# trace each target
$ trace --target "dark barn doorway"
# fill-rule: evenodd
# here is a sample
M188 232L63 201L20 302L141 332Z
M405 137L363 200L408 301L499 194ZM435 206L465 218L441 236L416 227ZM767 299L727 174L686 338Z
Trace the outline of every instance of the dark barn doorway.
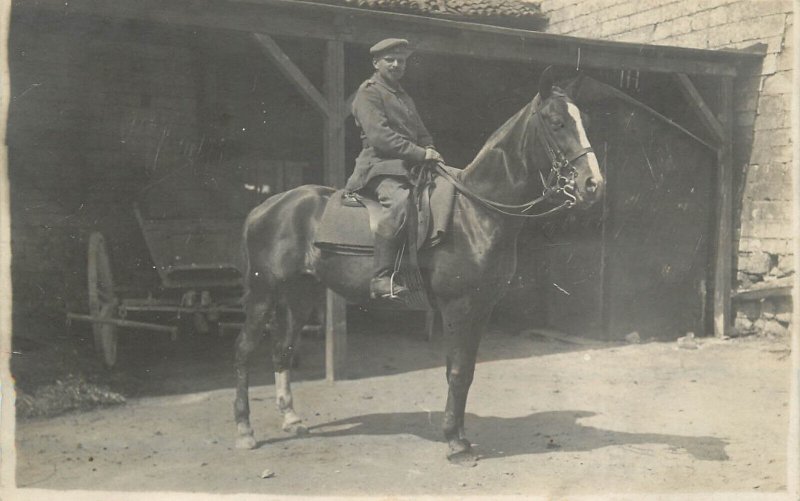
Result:
M674 339L689 332L703 333L710 329L707 311L707 293L711 272L709 252L713 231L716 152L708 148L700 137L612 86L587 77L582 83L576 101L589 118L589 136L608 181L608 189L602 205L583 213L574 213L525 229L520 243L520 263L516 285L499 309L529 327L548 327L574 335L620 341L635 331L643 338ZM689 117L681 116L681 123L694 125Z
M15 322L50 315L52 325L60 330L64 311L85 310L85 253L87 236L94 230L106 231L124 283L153 268L132 208L142 189L169 171L202 174L202 192L214 191L237 215L265 196L304 182L341 184L351 169L360 144L351 118L342 111L348 95L372 72L367 48L379 38L404 33L419 46L405 81L449 164L465 166L493 130L533 96L538 76L548 63L568 72L583 63L593 78L630 91L630 68L640 68L662 84L637 87L630 94L701 136L699 143L629 100L614 107L612 98L585 99L594 123L590 131L615 186L603 208L526 229L520 244L522 258L515 286L503 299L496 318L531 326L550 326L583 335L617 338L632 330L670 336L692 330L710 333L713 310L713 331L721 336L730 324L731 164L732 90L739 66L760 62L761 55L594 41L455 21L281 0L264 0L260 5L227 1L202 12L180 11L170 1L147 10L88 7L70 3L66 19L58 1L15 8L11 44L14 99L10 109L9 146L13 222ZM683 93L700 90L689 102L707 114L702 128L682 119L687 105L670 76L684 78ZM344 353L346 335L330 327L326 340L336 353ZM702 145L708 123L715 134L717 157ZM301 75L286 79L287 66L274 63L283 56L293 62ZM186 183L179 183L190 207L196 201ZM330 319L344 310L330 297ZM611 138L609 131L634 129Z

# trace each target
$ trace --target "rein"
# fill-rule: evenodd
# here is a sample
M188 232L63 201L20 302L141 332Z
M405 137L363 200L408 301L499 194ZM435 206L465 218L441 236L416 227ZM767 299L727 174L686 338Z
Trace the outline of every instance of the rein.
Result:
M538 171L544 187L542 195L535 199L522 204L515 205L505 204L490 200L472 191L443 167L442 163L436 163L435 170L460 192L494 212L505 216L531 219L542 218L572 207L577 199L572 192L576 172L571 163L593 151L591 147L580 149L567 158L558 146L551 132L543 122L536 110L532 113L539 122L538 131L542 131L542 135L535 136L541 139L547 155L551 162L551 169L547 179ZM561 204L542 213L530 214L526 213L536 206L557 194L561 194L567 197Z
M454 185L457 190L471 199L478 202L485 207L497 213L505 216L526 218L531 219L544 217L568 208L572 205L572 200L566 200L561 204L542 213L532 214L526 214L526 212L542 201L547 200L547 196L543 195L536 199L525 204L517 205L508 205L493 201L485 198L472 191L446 170L440 162L436 166L436 171L449 182ZM519 207L521 212L508 212L508 209L514 209Z

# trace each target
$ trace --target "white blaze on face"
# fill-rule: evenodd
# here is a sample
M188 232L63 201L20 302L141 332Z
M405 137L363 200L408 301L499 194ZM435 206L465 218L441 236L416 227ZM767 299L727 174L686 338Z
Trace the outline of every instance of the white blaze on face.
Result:
M575 122L578 130L580 143L583 148L587 148L591 147L583 125L580 112L576 105L572 103L567 103L568 112ZM599 181L602 177L598 161L596 155L591 151L586 157L588 161L592 177Z

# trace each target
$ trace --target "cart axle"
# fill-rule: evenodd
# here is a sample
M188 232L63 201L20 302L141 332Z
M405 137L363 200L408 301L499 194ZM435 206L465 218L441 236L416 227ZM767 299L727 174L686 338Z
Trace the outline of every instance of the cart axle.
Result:
M220 330L233 329L241 329L244 323L238 322L220 322L219 324ZM304 325L300 331L304 333L313 332L319 332L324 328L320 325ZM267 323L266 328L268 330L272 329L272 325Z

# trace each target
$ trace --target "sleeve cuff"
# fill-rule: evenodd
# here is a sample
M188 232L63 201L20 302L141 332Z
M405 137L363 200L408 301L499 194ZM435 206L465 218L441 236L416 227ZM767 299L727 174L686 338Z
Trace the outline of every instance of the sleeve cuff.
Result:
M417 148L414 152L414 160L420 162L424 161L426 153L426 148L417 146Z

